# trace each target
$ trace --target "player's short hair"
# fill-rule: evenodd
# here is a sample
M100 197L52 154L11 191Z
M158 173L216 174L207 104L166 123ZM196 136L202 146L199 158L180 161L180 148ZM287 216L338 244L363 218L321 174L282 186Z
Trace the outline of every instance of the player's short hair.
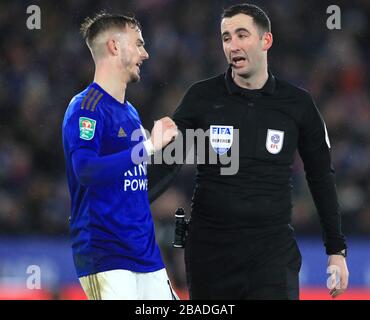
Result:
M237 4L229 7L224 10L221 16L221 19L226 18L230 18L236 15L241 13L252 17L254 22L258 28L261 33L267 32L271 32L271 23L269 18L265 12L259 7L255 5L251 4Z
M141 26L138 20L133 16L110 14L104 11L97 13L93 18L87 17L81 25L80 31L84 39L88 45L90 47L99 34L111 29L122 29L128 26L132 28L137 28L141 31Z

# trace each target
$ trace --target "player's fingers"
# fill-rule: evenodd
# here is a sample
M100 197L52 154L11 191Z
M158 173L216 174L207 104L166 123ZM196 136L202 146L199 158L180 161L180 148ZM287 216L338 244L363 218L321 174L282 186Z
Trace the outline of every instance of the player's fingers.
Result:
M176 125L172 125L166 128L169 132L173 133L171 132L178 132L177 126Z
M170 126L175 124L173 120L172 119L168 117L163 117L165 118L162 118L163 123L167 126Z
M168 127L175 128L176 127L177 128L176 124L174 124L176 123L171 120L172 121L167 123Z
M169 135L172 137L177 137L178 136L178 132L177 129L172 128L172 129L169 130Z
M162 121L162 123L164 127L164 128L168 129L171 128L176 127L176 125L173 121L169 122L171 121Z

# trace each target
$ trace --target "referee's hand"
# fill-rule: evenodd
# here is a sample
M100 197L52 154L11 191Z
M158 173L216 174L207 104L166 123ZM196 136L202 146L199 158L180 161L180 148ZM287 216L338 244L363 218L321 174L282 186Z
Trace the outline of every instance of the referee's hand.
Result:
M338 255L330 255L328 259L328 271L331 275L328 280L329 294L334 298L343 293L347 288L348 284L349 272L347 266L345 257Z
M168 117L164 117L157 121L156 120L151 133L151 137L150 139L154 147L155 151L159 150L163 148L177 137L178 133L177 127L175 123L172 119Z

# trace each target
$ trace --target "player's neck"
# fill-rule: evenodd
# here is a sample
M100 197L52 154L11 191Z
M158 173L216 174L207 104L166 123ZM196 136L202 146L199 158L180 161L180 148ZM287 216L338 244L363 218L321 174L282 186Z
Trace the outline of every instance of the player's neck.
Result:
M115 99L121 103L124 103L125 99L125 93L127 85L126 81L120 80L116 80L120 78L118 77L111 72L105 72L104 69L96 68L95 74L94 77L94 82L96 83L110 95Z
M233 72L232 76L235 83L240 87L245 88L251 90L261 89L264 86L268 79L268 75L267 66L264 68L259 72L248 77L245 77L239 76Z

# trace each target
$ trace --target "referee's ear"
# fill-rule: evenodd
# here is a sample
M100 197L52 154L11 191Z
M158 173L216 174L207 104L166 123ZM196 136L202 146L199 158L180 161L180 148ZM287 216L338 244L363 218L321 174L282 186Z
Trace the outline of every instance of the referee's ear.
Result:
M271 47L273 43L273 36L271 32L265 32L262 36L262 40L263 44L262 47L263 51L268 51Z

